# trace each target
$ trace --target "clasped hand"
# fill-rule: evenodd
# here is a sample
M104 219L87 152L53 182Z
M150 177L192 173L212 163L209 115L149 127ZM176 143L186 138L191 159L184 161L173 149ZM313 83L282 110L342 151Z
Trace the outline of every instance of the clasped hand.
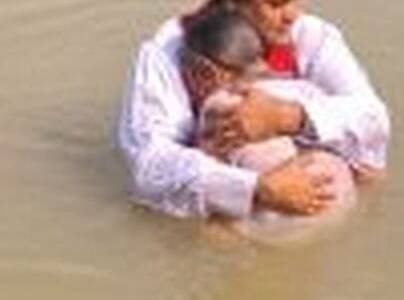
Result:
M206 138L202 137L200 145L206 152L224 160L230 151L245 144L263 141L275 136L284 135L292 135L298 132L303 122L304 113L300 105L282 100L252 88L235 90L243 99L240 104L211 110L207 116L209 125L204 133ZM268 206L279 211L301 214L314 214L323 210L328 206L331 200L335 198L335 192L331 189L333 178L325 169L322 173L310 171L310 155L302 155L291 160L287 163L269 172L262 172L259 176L256 192L255 202L257 207Z

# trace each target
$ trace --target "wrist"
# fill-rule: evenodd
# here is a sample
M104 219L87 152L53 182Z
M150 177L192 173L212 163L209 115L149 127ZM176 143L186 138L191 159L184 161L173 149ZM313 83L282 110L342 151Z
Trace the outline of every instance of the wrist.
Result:
M253 200L254 206L261 206L265 204L269 204L270 198L271 200L271 195L270 188L268 182L268 178L269 176L267 172L266 172L259 174L257 178L257 182Z
M306 115L303 106L297 103L285 103L281 109L282 109L281 115L285 117L282 118L282 134L296 134L300 132L304 126L306 119Z

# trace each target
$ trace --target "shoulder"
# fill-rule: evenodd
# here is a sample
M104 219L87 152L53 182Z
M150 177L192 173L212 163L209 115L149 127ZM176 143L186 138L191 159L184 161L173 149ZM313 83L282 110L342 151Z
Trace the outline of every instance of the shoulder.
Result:
M164 22L160 27L150 42L154 45L154 47L158 49L168 57L175 57L178 50L182 45L183 43L183 28L181 24L181 20L180 17L174 17Z
M163 23L152 37L142 42L139 46L139 50L137 54L136 65L139 67L143 68L145 64L148 65L152 64L154 69L156 68L169 70L177 67L179 62L178 51L182 47L183 41L183 31L180 18L171 18Z
M181 38L183 33L183 31L181 23L181 18L179 17L173 17L163 22L163 23L158 29L153 38L153 39L156 43L163 44L167 43L169 41L174 38Z
M345 42L340 29L333 23L318 16L306 14L298 18L293 25L291 32L292 38L297 50L299 68L303 75L304 74L310 73L313 64L319 59L317 59L326 49L346 47Z
M292 28L292 38L297 40L304 35L312 37L319 37L330 36L341 37L342 35L341 31L336 24L333 23L318 16L310 14L304 14L298 18L295 22Z
M132 59L131 67L137 83L145 86L150 89L153 93L161 96L158 100L169 98L169 93L174 94L171 98L177 97L182 99L187 97L184 92L184 88L179 67L179 58L178 51L182 46L182 39L183 33L180 18L173 18L163 23L154 35L149 39L142 42L137 53L136 59Z

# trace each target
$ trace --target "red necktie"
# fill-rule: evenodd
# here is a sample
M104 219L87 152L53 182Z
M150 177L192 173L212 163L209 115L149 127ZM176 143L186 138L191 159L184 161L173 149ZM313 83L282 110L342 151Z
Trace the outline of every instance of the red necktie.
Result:
M294 46L290 43L284 43L282 44L272 44L267 47L264 52L264 58L267 63L269 68L276 73L289 73L293 76L296 76L298 71L296 59Z

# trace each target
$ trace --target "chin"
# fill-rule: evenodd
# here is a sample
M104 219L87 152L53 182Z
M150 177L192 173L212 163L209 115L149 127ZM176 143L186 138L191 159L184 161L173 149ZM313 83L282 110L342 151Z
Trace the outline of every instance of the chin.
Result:
M278 32L271 32L267 34L266 38L268 42L275 43L283 43L288 42L290 41L290 37L289 32L287 29L286 31Z

